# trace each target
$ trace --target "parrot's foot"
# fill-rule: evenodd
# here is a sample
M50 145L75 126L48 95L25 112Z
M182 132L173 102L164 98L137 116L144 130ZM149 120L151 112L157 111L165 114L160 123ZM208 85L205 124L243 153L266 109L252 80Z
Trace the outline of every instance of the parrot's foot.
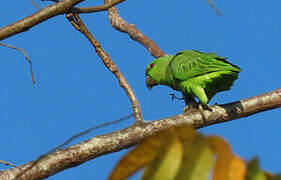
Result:
M204 104L200 103L199 106L199 110L202 117L205 123L206 122L207 122L208 119L206 115L207 114L209 113L204 110L206 110L210 111L213 115L215 109L221 109L221 108L216 102L213 106L207 105L209 104Z
M212 108L213 107L208 104L204 104L200 103L199 106L200 109L200 105L202 109L205 110L210 110L208 111L213 112ZM216 105L217 104L213 105L216 106Z
M207 104L201 104L200 102L199 107L200 108L198 108L204 122L206 123L208 119L205 113L205 110L208 110L212 112L211 106L210 106Z
M188 103L185 107L183 111L183 113L184 113L192 109L196 109L199 110L200 113L204 122L207 122L208 118L209 117L205 114L210 114L205 110L211 111L209 112L213 113L213 108L222 108L216 104L218 103L216 103L212 106L211 106L207 104L198 103L194 102L190 102L192 103Z
M184 108L183 113L184 113L192 109L198 109L199 105L199 104L195 102L191 102L187 104Z
M207 104L198 103L194 102L190 102L192 103L188 103L185 107L183 111L183 113L184 113L192 109L196 109L199 110L200 113L205 124L206 121L207 123L207 119L208 119L204 111L207 110L211 111L212 113L212 111L211 107Z
M184 100L183 96L182 98L177 97L174 93L170 93L170 95L172 99L172 101L175 99L180 100Z

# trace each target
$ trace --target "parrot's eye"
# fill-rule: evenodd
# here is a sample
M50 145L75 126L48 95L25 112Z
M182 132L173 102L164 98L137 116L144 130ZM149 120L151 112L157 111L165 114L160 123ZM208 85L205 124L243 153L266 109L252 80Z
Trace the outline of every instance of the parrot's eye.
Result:
M150 64L150 69L154 67L155 64L153 63Z

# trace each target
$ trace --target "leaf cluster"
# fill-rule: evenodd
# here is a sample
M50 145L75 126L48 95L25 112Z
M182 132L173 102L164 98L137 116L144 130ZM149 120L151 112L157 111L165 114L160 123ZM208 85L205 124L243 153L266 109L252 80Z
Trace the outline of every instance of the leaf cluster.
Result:
M141 169L144 169L141 179L144 180L173 180L175 179L180 180L184 179L193 180L204 180L208 179L221 180L267 180L280 179L280 177L263 171L259 168L258 160L255 158L248 163L233 153L230 146L225 139L215 136L205 136L186 126L176 127L165 130L153 136L146 139L133 149L126 154L118 163L109 177L109 180L119 180L126 179L134 173Z

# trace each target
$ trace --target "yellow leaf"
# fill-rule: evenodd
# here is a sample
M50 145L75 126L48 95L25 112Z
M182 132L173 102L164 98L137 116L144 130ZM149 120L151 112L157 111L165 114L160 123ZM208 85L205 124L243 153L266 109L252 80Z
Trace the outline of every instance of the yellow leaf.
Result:
M190 142L194 140L194 138L198 136L198 135L203 136L197 132L193 129L190 128L186 126L180 126L178 127L170 128L169 131L174 134L174 135L180 139L180 141L185 142Z
M234 156L231 162L229 174L229 179L232 180L245 180L246 176L246 165L244 161L244 160L237 156Z
M204 137L197 133L197 137L191 142L187 141L188 142L183 142L184 146L184 151L182 164L176 179L180 180L184 179L193 180L204 180L208 179L210 172L210 170L213 164L213 153L208 146L206 142Z
M211 136L206 138L192 129L185 126L182 127L176 127L166 130L146 139L121 159L110 176L108 180L123 180L130 176L135 172L144 167L145 167L145 170L141 180L166 180L183 179L194 180L209 179L211 174L213 176L213 180L245 180L245 164L243 160L233 155L230 147L226 141L219 137ZM210 171L213 167L213 172Z
M182 145L178 138L174 137L172 133L167 133L166 135L165 142L163 142L162 146L157 153L157 155L153 161L151 163L146 169L141 179L144 180L173 180L177 174L179 168L181 164L182 159L183 149Z
M158 134L149 138L142 142L135 148L126 154L118 163L113 171L110 175L108 179L111 180L121 180L125 179L144 166L152 161L157 152L161 145L163 139L162 134Z
M213 176L213 180L229 180L231 179L230 175L231 167L231 163L234 155L232 153L231 149L229 145L226 141L219 137L214 136L210 136L206 138L211 148L216 155L216 160L214 168Z

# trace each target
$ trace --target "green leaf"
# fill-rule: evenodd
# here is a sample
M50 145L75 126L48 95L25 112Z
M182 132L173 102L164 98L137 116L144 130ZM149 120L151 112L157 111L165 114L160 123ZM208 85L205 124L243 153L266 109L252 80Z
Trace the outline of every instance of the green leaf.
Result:
M254 158L248 163L247 167L247 171L246 180L267 180L265 173L261 170L259 166L259 162L257 158L256 157Z
M177 174L179 168L181 164L182 159L183 149L182 145L178 138L174 137L167 137L166 141L162 145L162 146L157 153L157 155L155 158L146 169L141 179L144 180L173 180Z
M183 160L179 171L176 179L181 180L181 179L196 180L203 180L208 179L209 173L210 175L210 170L213 164L213 154L211 150L206 142L204 137L199 134L194 139L192 142L188 141L187 142L183 142L184 148Z

